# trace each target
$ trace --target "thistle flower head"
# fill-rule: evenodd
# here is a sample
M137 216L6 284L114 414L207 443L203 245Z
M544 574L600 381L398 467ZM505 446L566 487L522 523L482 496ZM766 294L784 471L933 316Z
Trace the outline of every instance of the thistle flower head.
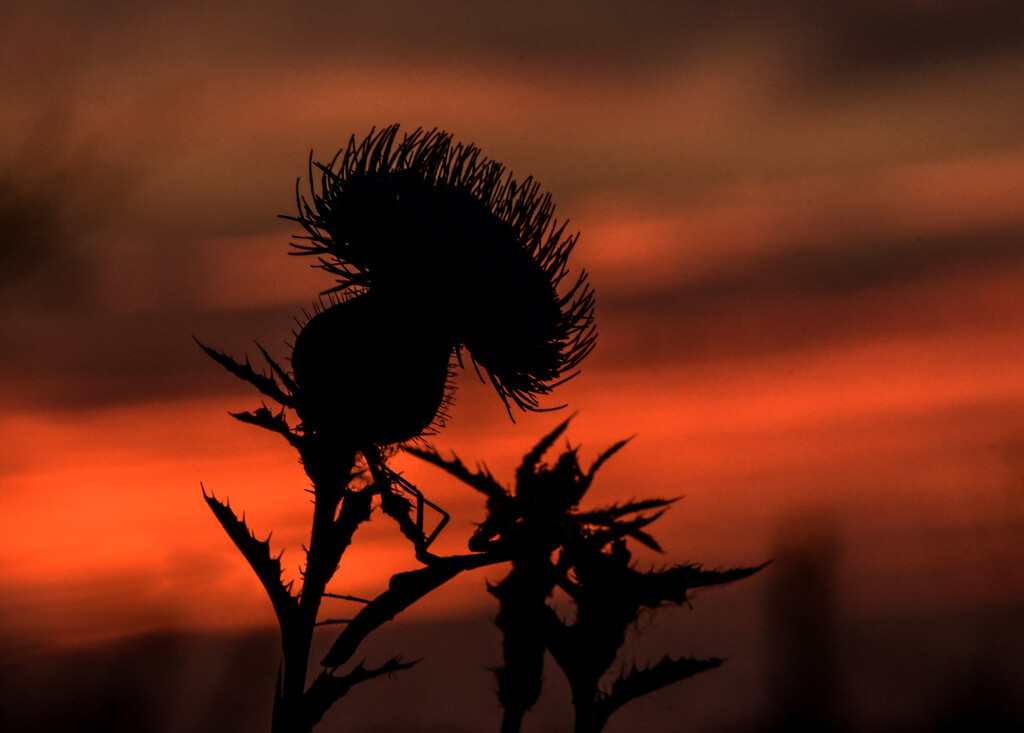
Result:
M530 177L519 183L502 165L483 156L475 146L456 143L447 132L418 130L400 136L398 126L389 126L357 142L355 138L328 164L310 162L310 199L297 192L298 216L286 217L300 223L307 233L294 241L295 254L313 256L338 282L329 292L342 291L358 299L372 294L391 316L414 318L450 353L466 348L473 363L482 368L508 408L511 402L526 410L541 409L538 399L575 374L582 359L593 349L596 333L593 321L594 299L585 271L571 277L566 263L579 235L566 235L566 225L555 220L552 200Z

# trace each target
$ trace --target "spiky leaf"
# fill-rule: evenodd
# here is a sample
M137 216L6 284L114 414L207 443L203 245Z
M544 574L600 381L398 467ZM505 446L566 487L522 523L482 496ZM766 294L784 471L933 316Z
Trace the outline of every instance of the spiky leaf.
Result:
M492 475L484 468L477 471L472 471L453 453L452 459L444 459L431 445L424 448L413 446L404 446L405 451L446 471L453 476L486 495L489 499L504 498L508 493L506 489L494 479Z
M289 443L298 448L299 439L286 420L283 409L278 413L274 413L265 405L264 405L253 411L234 413L228 414L242 422L255 425L284 436Z
M634 667L618 678L608 692L598 692L594 714L600 723L594 729L599 731L613 712L632 700L655 691L699 673L720 666L723 660L715 658L705 659L684 658L676 659L666 657L653 666L642 669Z
M664 512L664 510L653 515L636 517L627 521L618 520L611 523L606 527L594 533L591 538L592 545L599 547L604 547L625 537L631 537L655 551L660 553L663 551L660 545L651 535L644 531L645 527L658 519Z
M665 602L679 604L686 602L690 590L697 588L721 585L748 577L765 567L767 563L758 566L723 570L706 570L699 564L678 565L662 570L654 570L639 574L640 601L643 605L654 608Z
M257 372L246 357L244 364L223 353L205 345L193 336L196 342L205 353L227 369L230 373L251 384L258 389L261 393L285 406L293 406L293 398L284 391L273 377Z
M253 569L268 595L270 599L282 629L286 628L298 611L298 600L291 592L291 583L285 585L282 580L283 570L280 561L280 555L273 557L270 552L269 539L261 541L257 540L246 524L244 518L239 519L227 503L221 503L212 493L208 495L203 487L203 496L217 519Z
M389 588L360 610L336 640L321 663L324 667L333 668L345 663L355 652L361 642L372 632L427 594L464 571L503 561L506 557L493 553L472 554L438 558L425 568L398 574L392 577Z
M599 468L610 458L632 440L632 437L620 441L610 447L600 454L585 475L583 483L583 491L585 492L592 482L594 476Z
M403 662L397 657L376 668L367 668L361 663L346 675L334 675L325 670L315 679L303 696L303 725L310 731L320 720L333 703L345 695L356 685L365 681L413 667L417 662Z
M255 344L273 371L281 381L287 391L293 394L297 391L297 387L291 375L279 365L259 343Z
M624 504L616 504L608 507L577 513L576 518L583 523L610 526L616 520L626 515L656 509L663 509L674 503L678 498L670 499L653 499L628 502Z
M542 438L531 451L526 454L516 474L517 486L529 480L534 474L544 455L550 448L558 437L565 432L573 416L571 416Z

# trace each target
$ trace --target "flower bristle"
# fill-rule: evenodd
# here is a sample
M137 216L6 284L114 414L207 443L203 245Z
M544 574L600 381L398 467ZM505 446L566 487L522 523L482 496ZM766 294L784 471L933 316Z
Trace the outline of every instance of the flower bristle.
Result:
M520 182L503 165L484 156L475 145L454 142L451 133L420 128L400 136L398 125L390 125L358 141L354 137L327 165L309 160L309 199L296 187L298 215L283 217L299 223L306 233L294 239L292 254L316 257L316 265L336 278L335 286L324 292L385 291L393 298L404 299L407 312L435 319L445 330L453 348L465 344L475 365L482 366L506 406L539 411L538 398L576 374L580 363L595 346L594 297L584 270L566 293L557 291L569 274L568 260L579 234L566 234L567 222L555 220L553 200L531 176Z

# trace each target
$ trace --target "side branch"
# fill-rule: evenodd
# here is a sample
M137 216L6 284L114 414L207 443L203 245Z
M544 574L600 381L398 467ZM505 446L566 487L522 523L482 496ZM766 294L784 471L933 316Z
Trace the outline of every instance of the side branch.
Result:
M675 659L666 657L653 666L645 668L633 667L618 677L609 691L598 693L594 712L598 730L602 729L612 713L630 701L702 672L719 667L724 660L716 658L703 659L687 658Z
M377 668L369 668L360 663L350 672L342 676L336 676L324 670L313 682L303 696L304 730L311 730L331 706L335 702L344 696L357 684L384 675L390 675L396 672L413 667L417 662L403 662L398 658L393 658Z
M463 571L477 568L507 560L507 556L495 552L437 558L427 567L412 571L397 574L391 578L390 587L358 612L334 643L321 663L324 667L335 668L345 663L355 652L359 645L369 634L423 597Z

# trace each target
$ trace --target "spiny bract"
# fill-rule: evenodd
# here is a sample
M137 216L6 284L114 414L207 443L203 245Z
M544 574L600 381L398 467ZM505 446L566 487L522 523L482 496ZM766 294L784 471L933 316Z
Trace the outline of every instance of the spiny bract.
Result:
M579 235L568 235L555 219L552 201L530 177L520 183L500 164L481 155L477 147L454 142L447 132L417 130L400 138L397 124L372 133L357 144L355 137L329 164L310 163L310 201L297 192L299 215L288 218L300 223L307 233L294 241L295 254L312 255L338 282L329 292L343 292L343 300L313 318L297 338L293 358L296 383L307 393L307 405L322 401L329 391L339 405L361 390L371 411L375 399L388 408L390 419L406 425L386 437L415 436L430 424L446 388L448 359L465 347L473 363L483 369L505 404L531 410L542 409L537 399L574 374L595 343L594 296L583 270L561 295L557 289L569 275L567 261ZM402 400L384 393L392 386L404 394L416 415L402 416ZM435 404L435 412L423 423L427 403ZM371 325L354 323L356 317L372 319Z

